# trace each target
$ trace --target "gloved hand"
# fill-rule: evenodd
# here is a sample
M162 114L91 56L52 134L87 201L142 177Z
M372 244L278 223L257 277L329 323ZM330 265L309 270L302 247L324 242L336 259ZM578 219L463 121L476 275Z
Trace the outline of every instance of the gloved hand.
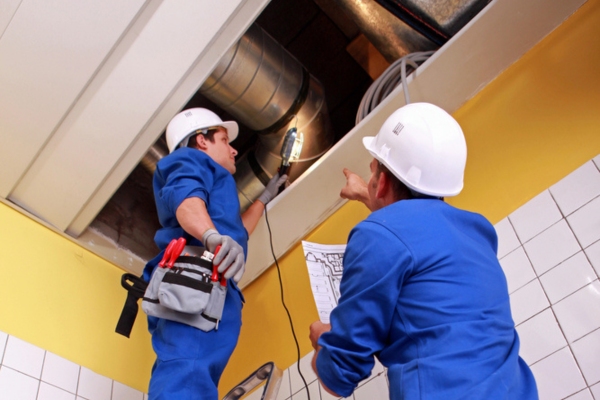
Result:
M262 194L259 196L257 200L262 202L265 205L270 201L277 195L279 187L284 184L288 177L289 176L285 174L280 177L278 173L271 178Z
M203 234L202 239L205 248L214 253L218 245L222 246L213 260L213 264L218 266L218 273L224 273L226 279L232 278L237 284L241 279L245 269L245 262L243 249L234 239L229 236L219 234L215 229L209 229Z

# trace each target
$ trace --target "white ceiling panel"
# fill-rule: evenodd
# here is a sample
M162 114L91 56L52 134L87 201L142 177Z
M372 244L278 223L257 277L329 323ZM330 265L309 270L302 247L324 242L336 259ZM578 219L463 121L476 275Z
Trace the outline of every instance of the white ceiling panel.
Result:
M3 145L0 149L0 168L4 171L0 183L0 195L6 198L69 109L143 4L144 0L132 0L128 1L110 0L100 2L92 0L23 0L14 14L0 39L0 107L2 114L0 121L0 133L3 139Z
M74 220L66 230L71 236L78 237L87 227L121 184L124 179L156 140L157 134L162 132L169 121L196 92L201 84L214 68L215 64L242 35L258 16L267 4L269 0L245 0L220 28L218 33L198 58L193 67L165 101L163 105L149 121L129 150L114 168ZM96 247L94 243L83 239L84 245L97 252L102 252L104 248ZM108 249L109 258L113 258L113 252ZM217 31L216 27L212 27L213 31Z
M192 67L200 55L239 5L240 1L223 1L210 13L206 13L207 3L195 0L181 1L172 0L163 2L138 20L109 58L103 67L11 194L10 199L36 215L42 215L47 222L64 231L71 223L136 139L145 126ZM156 140L162 131L162 127L153 134ZM135 159L136 163L142 157L142 153ZM197 82L196 90L202 82Z
M0 38L5 30L17 9L21 0L4 0L0 2Z

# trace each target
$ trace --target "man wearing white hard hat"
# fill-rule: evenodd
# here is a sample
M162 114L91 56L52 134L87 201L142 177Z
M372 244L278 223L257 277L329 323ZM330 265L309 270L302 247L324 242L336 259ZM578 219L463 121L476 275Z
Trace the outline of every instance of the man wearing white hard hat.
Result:
M339 304L331 313L329 325L316 321L310 328L310 338L315 350L313 366L324 388L336 396L349 397L359 383L370 375L376 357L386 369L391 400L410 399L538 399L537 390L531 370L519 356L519 341L511 314L506 280L497 258L497 238L494 228L483 216L455 208L444 202L442 198L457 195L462 189L467 150L463 132L454 118L437 106L426 103L414 103L402 107L389 116L375 137L365 137L362 142L373 158L370 165L371 177L367 183L349 170L344 170L348 182L341 192L341 197L361 201L373 212L351 231L344 257Z
M172 239L185 238L189 246L201 246L214 254L221 247L212 261L226 281L227 288L222 317L215 326L208 331L166 318L148 317L148 324L157 358L152 370L148 399L188 400L197 399L217 400L219 379L236 345L241 327L242 294L237 285L244 271L248 237L256 226L265 206L277 193L279 187L288 177L275 175L259 198L241 215L236 185L232 175L236 171L235 158L237 152L229 143L238 136L238 124L233 121L223 121L212 111L202 108L191 108L178 113L167 126L166 137L170 154L159 161L153 178L154 193L159 221L162 227L155 235L155 241L161 252L146 265L143 278L149 282Z

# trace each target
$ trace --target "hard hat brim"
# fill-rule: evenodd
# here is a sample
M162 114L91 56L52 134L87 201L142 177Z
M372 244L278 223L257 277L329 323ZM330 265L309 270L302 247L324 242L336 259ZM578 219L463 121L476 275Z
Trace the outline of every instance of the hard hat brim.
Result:
M227 130L229 142L231 142L237 138L239 132L239 128L238 124L234 121L225 121L222 123L218 125L221 126Z
M364 146L369 153L374 157L378 159L380 158L374 150L374 146L375 138L374 136L366 136L368 137L363 137L362 141Z

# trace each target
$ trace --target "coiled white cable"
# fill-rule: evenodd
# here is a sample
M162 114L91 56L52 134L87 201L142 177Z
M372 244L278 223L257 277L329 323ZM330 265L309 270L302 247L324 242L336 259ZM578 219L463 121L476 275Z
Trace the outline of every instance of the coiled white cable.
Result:
M432 55L436 51L428 51L424 52L417 52L411 53L395 61L374 81L365 93L362 99L357 112L355 124L357 124L363 119L385 99L397 86L406 81L407 76L415 70ZM410 104L410 98L408 88L403 86L406 104Z

